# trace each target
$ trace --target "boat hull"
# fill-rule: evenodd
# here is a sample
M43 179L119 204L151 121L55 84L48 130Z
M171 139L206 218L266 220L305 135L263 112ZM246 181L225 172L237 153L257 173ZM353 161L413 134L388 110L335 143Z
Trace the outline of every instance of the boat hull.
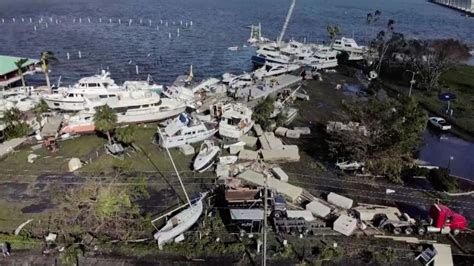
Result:
M170 219L168 221L163 228L161 228L158 232L154 234L154 238L157 242L161 250L163 245L170 242L193 226L197 222L203 211L203 201L206 194L204 192L200 198L189 207L174 216Z
M209 169L215 162L219 154L219 149L215 149L210 155L204 156L200 156L199 153L194 162L193 165L194 170L200 173L205 171Z
M160 138L160 146L164 148L173 148L188 144L191 144L203 141L210 138L215 135L215 133L219 130L215 129L212 129L200 135L194 136L191 135L187 137L179 136L166 137L163 139Z

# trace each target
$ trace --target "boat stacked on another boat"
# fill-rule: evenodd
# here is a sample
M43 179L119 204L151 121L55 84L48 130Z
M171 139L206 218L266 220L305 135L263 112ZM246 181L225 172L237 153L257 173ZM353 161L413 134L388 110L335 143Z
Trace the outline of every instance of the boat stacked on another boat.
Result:
M121 97L126 97L129 92L139 91L154 92L160 93L162 89L162 86L150 83L146 81L126 81L122 86L118 86L113 79L110 78L110 73L103 71L100 75L93 75L95 76L81 78L78 82L71 87L67 88L61 87L55 90L53 94L42 96L43 100L47 103L48 107L52 109L57 109L65 111L79 111L84 110L87 106L86 98L99 104L100 105L104 105Z
M121 96L109 101L107 104L116 114L118 123L145 123L163 120L176 116L183 112L186 107L184 104L174 99L162 98L156 93L148 91L133 91L126 94L121 94ZM65 117L64 122L63 133L85 133L95 130L93 118L95 111L95 107L102 105L100 99L95 102L86 98L85 101L86 102L84 110L74 115Z

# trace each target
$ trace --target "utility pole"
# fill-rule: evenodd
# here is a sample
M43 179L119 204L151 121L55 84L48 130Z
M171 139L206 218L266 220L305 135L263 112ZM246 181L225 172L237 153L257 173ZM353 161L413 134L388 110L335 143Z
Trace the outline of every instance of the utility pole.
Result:
M418 74L418 72L414 71L407 70L405 71L410 72L412 73L412 77L410 81L410 87L408 96L411 97L412 90L413 86L416 82L414 78L416 77L414 76Z
M263 253L262 260L263 258L262 265L265 266L266 266L266 262L267 244L267 218L268 198L268 174L265 173L264 186L264 215L263 220L264 218L263 225Z

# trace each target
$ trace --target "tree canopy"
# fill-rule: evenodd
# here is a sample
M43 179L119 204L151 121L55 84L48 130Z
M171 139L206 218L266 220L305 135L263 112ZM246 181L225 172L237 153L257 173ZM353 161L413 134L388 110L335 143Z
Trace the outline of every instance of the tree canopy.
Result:
M361 131L346 131L332 132L329 134L327 142L331 158L344 158L350 160L365 161L370 171L377 175L384 175L396 182L400 182L402 168L405 163L411 161L412 155L421 142L421 135L426 125L426 115L422 108L413 99L404 97L398 101L392 100L380 101L371 97L366 105L349 106L350 111L354 114L354 119L360 122L367 129L368 135Z
M112 142L111 138L110 133L116 126L117 122L117 116L113 109L108 106L109 105L103 105L105 106L100 106L96 108L96 112L94 115L94 122L96 129L97 130L106 134L107 135L109 144L113 143Z

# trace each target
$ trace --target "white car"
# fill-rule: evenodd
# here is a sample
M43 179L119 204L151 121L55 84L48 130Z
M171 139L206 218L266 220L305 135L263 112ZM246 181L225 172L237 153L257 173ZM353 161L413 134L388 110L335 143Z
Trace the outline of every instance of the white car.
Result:
M440 129L444 131L450 130L451 129L451 125L447 123L447 122L444 118L438 117L430 117L429 120L430 123L435 127Z

